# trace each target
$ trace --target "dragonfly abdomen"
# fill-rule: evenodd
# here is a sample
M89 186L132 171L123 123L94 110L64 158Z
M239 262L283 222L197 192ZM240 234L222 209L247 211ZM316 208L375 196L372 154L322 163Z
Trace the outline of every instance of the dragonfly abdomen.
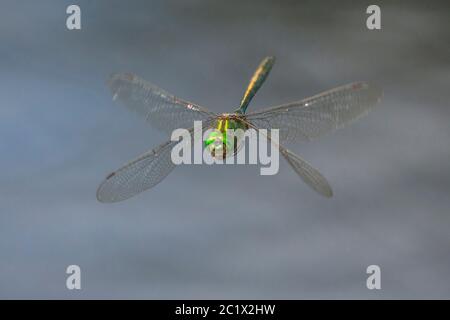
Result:
M266 57L260 64L253 75L247 88L241 101L240 107L237 112L244 114L250 102L255 95L258 90L259 90L266 79L272 68L275 62L275 57Z

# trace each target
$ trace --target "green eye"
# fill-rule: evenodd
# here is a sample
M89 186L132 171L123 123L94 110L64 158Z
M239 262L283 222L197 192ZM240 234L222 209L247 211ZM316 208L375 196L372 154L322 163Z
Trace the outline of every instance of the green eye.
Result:
M205 146L206 147L214 143L218 140L220 139L220 137L221 133L215 132L211 132L208 137L204 142Z
M223 144L227 145L227 140L226 133L214 132L216 131L212 132L211 132L208 137L204 142L205 146L206 147L212 144L216 145Z

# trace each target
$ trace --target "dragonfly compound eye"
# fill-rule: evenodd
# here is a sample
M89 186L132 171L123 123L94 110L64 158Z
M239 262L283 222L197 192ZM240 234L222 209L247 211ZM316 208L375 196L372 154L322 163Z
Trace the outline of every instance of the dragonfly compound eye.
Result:
M212 131L209 135L205 142L205 146L208 150L212 157L219 159L223 159L234 154L234 146L233 139L227 139L227 134L224 132Z

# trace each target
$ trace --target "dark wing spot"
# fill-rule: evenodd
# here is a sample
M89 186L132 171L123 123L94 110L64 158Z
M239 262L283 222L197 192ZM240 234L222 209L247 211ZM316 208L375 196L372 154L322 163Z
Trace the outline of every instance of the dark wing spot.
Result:
M109 179L115 175L115 172L113 172L109 174L106 178L107 181Z

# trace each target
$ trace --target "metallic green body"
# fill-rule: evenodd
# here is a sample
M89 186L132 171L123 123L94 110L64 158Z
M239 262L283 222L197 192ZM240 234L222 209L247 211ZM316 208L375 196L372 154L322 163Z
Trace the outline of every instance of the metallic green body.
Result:
M205 146L209 151L213 157L222 159L234 155L239 150L240 139L238 135L233 135L233 138L227 136L227 130L236 130L240 129L244 131L248 129L244 115L249 104L268 76L275 61L275 57L266 57L260 64L254 73L241 101L239 108L233 114L224 114L219 117L213 127L214 127L215 131L211 132L205 142Z
M210 133L205 141L205 146L213 157L221 159L235 155L239 149L241 138L240 133L244 133L248 128L243 115L233 114L223 114L215 121L214 130Z
M273 66L275 62L275 57L266 57L260 64L253 75L247 88L241 101L239 109L235 112L242 114L245 114L247 108L250 102L257 92L261 87L265 81Z

